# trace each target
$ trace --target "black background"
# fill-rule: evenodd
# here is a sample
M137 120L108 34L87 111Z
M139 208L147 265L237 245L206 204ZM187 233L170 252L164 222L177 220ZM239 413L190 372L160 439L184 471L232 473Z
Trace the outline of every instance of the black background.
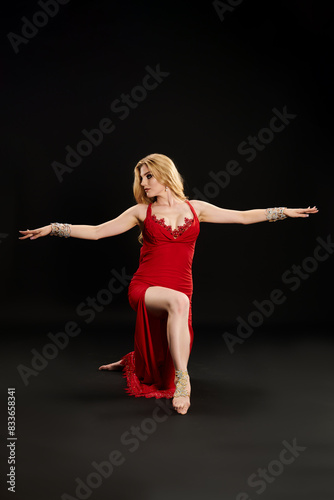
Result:
M284 273L313 255L319 237L326 241L333 234L332 213L333 126L332 75L333 4L326 2L288 0L270 2L246 0L225 13L222 21L213 2L112 2L71 0L33 37L15 53L7 35L10 31L21 36L24 15L29 21L40 8L36 1L15 1L2 6L1 140L3 149L0 204L1 318L3 337L14 363L3 376L10 386L18 376L14 364L30 361L30 349L43 346L48 332L62 331L68 321L77 321L85 332L85 338L101 362L115 360L113 346L122 330L122 349L132 349L135 314L128 303L126 286L88 325L76 313L77 305L106 288L113 270L130 276L137 270L139 255L138 228L112 238L96 241L47 237L31 241L19 241L19 230L37 228L55 221L95 225L114 218L135 203L132 192L133 170L137 161L149 153L162 153L172 158L185 180L185 191L190 200L212 180L209 173L224 170L229 160L237 160L243 170L207 201L221 207L239 210L279 206L302 207L317 205L319 213L306 219L289 219L274 224L236 225L202 224L194 259L193 327L200 346L207 328L214 328L215 344L226 353L222 332L235 332L239 315L245 319L255 308L252 301L268 299L273 289L281 289L287 299L263 322L269 343L311 330L314 349L320 335L331 335L333 325L332 288L333 255L320 263L314 272L308 272L295 291L281 281ZM107 116L116 128L59 183L51 164L55 161L65 163L66 146L76 147L83 138L82 129L92 130ZM109 108L112 102L142 83L148 67L158 67L169 75L123 120ZM274 109L297 115L250 163L237 151L240 144L269 125ZM83 364L89 356L83 339L76 342ZM14 355L23 338L24 342L19 361ZM70 473L69 483L77 472Z
M318 205L319 214L306 220L287 220L280 224L243 226L202 224L194 261L194 322L233 323L238 315L247 315L252 309L252 301L266 299L273 288L284 288L281 279L282 273L312 255L319 236L325 239L330 234L332 150L332 91L331 68L332 6L310 2L243 2L221 20L213 4L209 2L71 2L60 7L57 15L26 44L19 44L16 55L6 35L10 32L21 34L23 15L31 20L37 9L36 2L16 2L6 6L6 14L3 18L2 139L4 150L1 205L1 243L3 320L12 325L18 320L34 324L54 318L66 319L81 301L105 287L111 270L125 268L129 276L136 270L139 256L138 227L115 238L97 241L40 239L35 241L18 241L18 229L35 228L55 221L94 225L112 219L135 203L132 192L133 169L140 157L158 151L173 159L186 181L186 193L192 200L212 180L208 173L224 170L229 160L237 160L243 170L224 188L219 188L208 201L220 207L244 210L272 206L304 207ZM332 321L328 277L332 264L330 259L320 265L266 322L312 322L325 325ZM51 165L55 161L65 163L66 146L75 147L83 138L82 129L92 130L106 116L113 121L115 128L71 173L64 173L60 183ZM274 109L282 110L297 116L251 161L237 151L239 144L269 124ZM168 74L124 120L110 109L110 103L139 85L146 74L145 66L157 67ZM95 325L130 318L126 293L121 293L96 320Z

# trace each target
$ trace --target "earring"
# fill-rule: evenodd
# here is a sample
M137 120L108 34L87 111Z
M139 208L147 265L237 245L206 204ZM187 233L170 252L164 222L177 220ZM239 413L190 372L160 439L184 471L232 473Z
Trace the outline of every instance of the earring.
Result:
M168 188L168 187L166 185L165 190L166 192Z

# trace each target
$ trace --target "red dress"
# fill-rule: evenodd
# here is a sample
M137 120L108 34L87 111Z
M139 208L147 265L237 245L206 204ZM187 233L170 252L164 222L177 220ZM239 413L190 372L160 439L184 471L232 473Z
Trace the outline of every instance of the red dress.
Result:
M196 241L200 231L200 224L196 213L190 202L186 200L193 214L193 219L185 218L184 224L179 226L174 230L165 224L164 219L157 219L155 215L151 213L151 204L148 205L143 231L143 245L140 252L139 267L132 277L128 290L128 296L131 307L137 312L134 342L134 351L127 354L122 358L123 374L127 382L126 390L129 395L160 398L172 398L175 391L175 386L174 382L175 372L167 341L167 318L160 318L150 315L145 306L145 291L151 286L161 286L182 292L188 296L190 302L188 322L190 337L190 351L193 343L192 312L192 294L193 290L192 269L192 264Z

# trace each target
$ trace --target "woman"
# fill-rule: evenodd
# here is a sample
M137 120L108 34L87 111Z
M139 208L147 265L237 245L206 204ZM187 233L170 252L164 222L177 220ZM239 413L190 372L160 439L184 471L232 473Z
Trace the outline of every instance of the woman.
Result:
M179 414L186 414L190 406L190 382L187 366L193 342L192 315L192 264L196 241L200 230L200 222L250 224L267 220L274 221L286 218L308 217L310 213L318 212L317 208L291 209L284 207L269 209L256 209L244 211L227 210L199 200L190 201L184 193L183 180L171 159L161 154L151 154L139 161L134 170L133 192L137 203L112 220L96 226L62 224L56 223L33 230L20 231L24 236L18 239L36 239L47 234L95 240L123 233L138 225L141 231L139 240L143 245L140 252L139 267L129 284L128 295L130 306L137 312L134 349L117 362L100 366L99 370L122 370L127 380L127 392L137 397L173 398L173 406Z

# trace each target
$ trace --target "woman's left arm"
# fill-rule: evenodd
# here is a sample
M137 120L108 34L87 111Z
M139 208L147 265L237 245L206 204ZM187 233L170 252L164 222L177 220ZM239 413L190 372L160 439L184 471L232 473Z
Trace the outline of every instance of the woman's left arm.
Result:
M219 223L228 223L251 224L271 220L279 220L288 217L292 218L307 217L311 214L317 213L318 209L314 206L313 208L301 208L295 209L283 207L268 209L253 209L243 211L224 209L200 200L192 200L191 203L197 212L200 222Z

